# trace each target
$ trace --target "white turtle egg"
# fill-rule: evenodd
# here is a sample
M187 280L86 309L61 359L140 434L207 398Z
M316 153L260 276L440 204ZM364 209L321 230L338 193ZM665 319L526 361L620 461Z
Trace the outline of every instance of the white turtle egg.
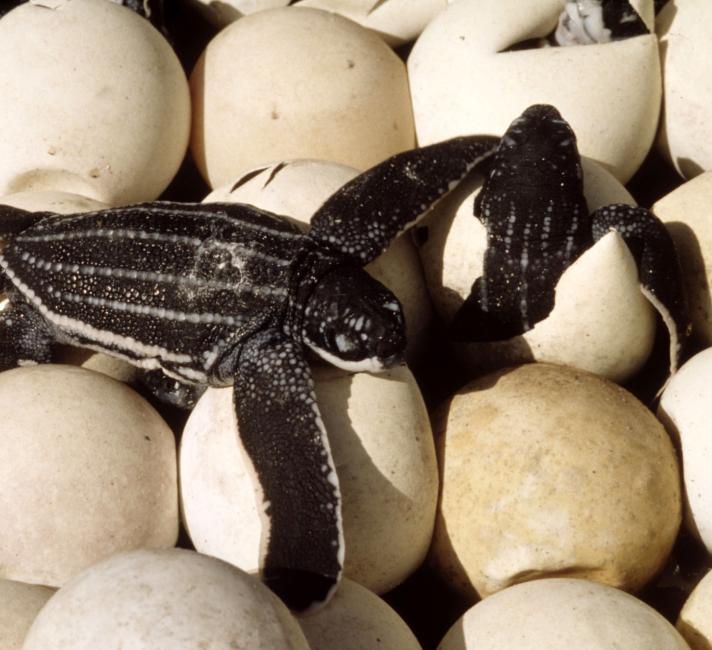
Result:
M371 30L383 38L390 46L397 46L410 41L417 37L434 16L447 6L447 0L298 0L296 7L311 7L338 13Z
M255 578L220 560L183 549L140 550L111 557L88 568L54 595L36 618L27 636L23 650L95 650L99 648L124 648L134 650L182 650L243 648L253 650L310 650L298 624L283 603Z
M576 132L581 153L601 163L624 183L639 167L652 144L657 126L661 97L661 83L657 39L654 33L608 43L565 47L543 47L513 51L503 51L521 42L544 37L553 32L565 4L564 0L461 0L451 4L431 21L416 42L408 58L408 66L418 142L425 145L459 135L480 134L502 135L512 120L531 104L546 103L554 105ZM645 15L652 15L652 0L641 0Z
M6 14L0 21L0 97L0 119L4 134L0 144L0 195L30 190L56 190L79 194L112 205L156 199L174 176L186 152L190 121L190 100L186 77L177 58L167 41L148 21L126 7L104 0L31 0Z
M250 204L277 214L289 216L307 225L315 211L338 189L357 175L358 171L350 167L333 162L310 160L290 160L277 163L249 171L212 192L206 197L205 202L237 202ZM426 343L432 309L419 258L409 234L407 233L392 242L384 253L364 268L393 292L401 302L405 316L408 341L407 346L407 359L412 366L416 363Z
M114 553L141 547L169 547L176 543L178 523L175 439L169 427L145 400L123 384L101 374L70 366L41 365L14 369L0 373L0 408L5 422L0 433L0 518L4 522L0 550L0 577L24 582L59 586L86 567Z
M710 407L712 395L709 379L712 368L712 348L707 348L687 361L671 379L662 394L658 411L659 416L671 434L678 439L681 451L685 497L685 523L687 528L703 542L708 551L712 554L712 474L708 471L712 457L712 440L709 435Z
M553 578L535 581L510 587L477 604L466 612L451 628L438 646L438 650L500 650L504 649L529 650L570 650L574 648L590 650L689 650L689 646L671 624L658 612L640 600L620 590L583 580L567 578Z
M0 638L3 650L20 650L28 630L33 621L40 610L56 590L39 585L33 585L7 580L0 580Z
M314 368L317 399L327 433L341 489L345 544L344 575L379 594L396 586L421 564L430 543L437 497L437 473L434 446L428 416L415 380L406 368L400 367L375 375L365 373L349 374L331 367ZM192 542L199 551L221 558L251 572L258 570L262 522L257 506L251 466L245 459L236 426L231 389L208 389L189 417L181 440L180 463L182 514Z
M688 597L684 604L677 620L676 627L693 650L706 650L712 646L712 619L709 614L712 610L712 572L708 572L695 587Z
M414 147L414 128L405 64L379 37L342 16L314 9L286 7L256 13L234 22L224 29L210 42L191 74L194 109L191 149L199 169L211 187L216 188L249 169L275 160L305 158L328 160L352 166L360 170L368 168L393 154Z
M656 323L654 309L641 292L636 264L628 248L617 233L609 233L589 249L563 273L555 289L555 305L550 315L522 335L501 341L457 343L454 348L470 371L477 373L525 361L547 361L580 368L616 381L623 381L637 372L649 356L654 340ZM473 283L482 273L487 238L486 229L473 213L474 201L481 188L481 179L474 179L441 202L416 228L427 227L427 237L416 234L416 241L426 240L418 247L427 283L436 311L445 322L449 323L470 292ZM590 211L612 203L634 204L632 197L614 177L599 165L585 158L582 162L586 200Z
M712 42L710 38L710 27L712 23L712 4L705 0L687 0L683 2L668 2L657 15L656 28L660 41L660 52L664 85L662 118L660 124L658 147L684 178L691 178L705 171L712 171L712 78L710 74L710 59L712 55Z
M0 205L6 205L34 212L48 212L58 214L72 214L105 209L110 206L93 199L79 195L59 191L37 190L21 192L0 197ZM137 375L136 367L121 359L98 352L69 346L58 346L55 356L56 362L76 365L105 374L120 381L129 382L133 381Z
M592 374L551 364L535 363L502 370L469 383L442 408L434 423L441 477L441 496L430 558L433 567L467 598L484 597L516 583L559 575L583 578L631 591L641 588L661 570L675 541L681 518L680 474L673 446L663 426L646 407L625 389Z
M692 335L705 347L712 345L712 293L709 288L712 281L712 225L710 221L710 205L712 205L712 171L702 174L678 187L672 192L658 200L652 207L653 212L664 222L674 242L679 257L692 325Z
M411 630L395 611L384 601L374 593L348 578L344 578L332 598L327 605L314 614L301 616L297 619L310 645L311 650L362 650L376 648L380 650L422 650L421 646Z

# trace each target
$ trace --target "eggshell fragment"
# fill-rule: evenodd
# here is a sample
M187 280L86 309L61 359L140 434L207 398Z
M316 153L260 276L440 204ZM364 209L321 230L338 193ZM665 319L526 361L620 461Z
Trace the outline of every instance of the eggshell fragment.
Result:
M679 472L673 447L662 425L638 400L620 387L594 375L554 365L536 363L500 371L471 382L443 409L435 429L441 473L441 498L431 554L433 564L463 595L484 597L517 582L560 574L585 578L631 591L640 588L662 568L677 534L681 515Z
M679 257L692 325L692 336L702 345L706 347L712 345L712 294L709 289L712 278L712 225L710 221L710 205L712 205L712 172L706 172L681 185L653 205L652 210L665 224L673 240Z
M707 348L688 360L670 380L661 397L658 412L660 418L668 430L679 442L681 450L685 499L685 526L702 541L710 553L712 553L712 475L709 470L712 459L712 440L709 435L710 407L712 391L709 380L712 364L712 348Z
M712 81L709 62L712 55L712 43L709 37L709 30L712 23L712 5L705 0L687 0L683 2L668 2L657 15L656 28L660 41L660 53L664 80L663 109L658 142L659 148L684 178L691 178L705 171L712 171Z
M263 10L287 6L290 0L192 0L193 4L199 7L204 7L205 16L215 25L221 28L238 19L245 15L251 14Z
M86 567L111 554L140 547L163 547L175 545L178 529L175 441L170 428L147 402L128 387L101 374L69 366L43 365L18 368L0 373L0 409L5 423L0 431L0 518L4 522L0 550L0 576L13 580L59 586Z
M329 160L365 169L398 152L414 147L414 128L405 65L381 39L353 22L338 15L314 9L289 7L259 12L236 21L221 31L210 43L192 72L190 80L194 103L191 149L199 169L213 189L249 169L275 160L305 158Z
M3 650L20 650L28 630L37 614L46 602L53 594L55 590L44 586L33 585L7 580L0 580L0 638Z
M456 343L455 348L460 359L472 373L480 373L518 363L536 360L572 366L620 382L635 374L648 358L654 342L656 322L654 309L641 292L636 264L627 246L617 233L609 233L587 251L564 272L555 290L555 306L550 315L522 335L500 341ZM436 310L445 323L449 323L470 292L473 282L482 275L487 236L486 228L473 213L473 204L481 188L481 178L474 178L438 205L416 230L416 238L427 284ZM584 188L589 211L613 203L635 204L632 197L618 181L600 166L583 158Z
M378 375L346 373L331 367L313 368L318 403L327 432L340 485L345 536L345 575L377 593L388 591L408 576L423 560L431 539L437 496L437 470L430 423L417 385L407 368L393 369ZM250 572L258 570L262 522L257 510L252 474L240 447L230 389L209 389L199 401L186 423L181 442L180 459L182 508L186 527L195 547L200 551L224 559Z
M712 619L710 615L712 611L712 572L708 572L696 586L684 604L677 620L676 627L693 650L708 650L712 645Z
M520 650L569 650L573 648L584 650L686 650L690 648L671 624L655 610L636 598L620 590L587 581L567 578L538 580L511 587L479 603L466 612L453 626L439 645L437 650L500 650L504 648Z
M425 145L458 135L477 134L502 135L511 121L533 103L547 103L555 105L577 134L581 153L601 163L622 182L626 182L639 167L651 146L656 132L661 98L660 64L655 33L603 44L503 51L526 40L544 37L553 32L565 2L558 0L460 0L436 16L419 37L408 58L408 64L418 143ZM651 11L652 0L643 0Z
M184 72L169 44L149 22L129 9L105 0L58 0L54 2L26 2L3 17L0 23L0 97L0 122L3 126L3 137L0 141L0 195L29 190L58 190L82 195L113 205L156 199L179 168L187 147L190 119L190 97Z
M281 601L256 579L220 560L182 549L156 551L143 550L114 556L89 568L57 592L42 610L29 631L23 650L94 650L98 648L130 648L134 650L192 650L200 648L248 648L252 650L309 650L309 646L295 620Z
M377 33L391 46L397 46L416 38L436 14L447 7L447 0L307 0L300 0L295 6L317 8L338 13Z
M350 167L325 161L303 160L284 161L253 170L213 191L206 197L205 202L237 202L250 204L277 214L289 216L307 225L316 211L334 192L357 175L358 171ZM393 241L387 250L365 268L396 295L404 309L407 333L407 357L410 364L416 363L427 341L428 328L432 315L432 309L419 258L409 234L409 232Z
M326 606L313 615L301 616L298 621L310 645L311 650L364 650L376 648L380 650L422 650L421 646L408 626L388 604L372 592L349 579L343 579L334 596Z

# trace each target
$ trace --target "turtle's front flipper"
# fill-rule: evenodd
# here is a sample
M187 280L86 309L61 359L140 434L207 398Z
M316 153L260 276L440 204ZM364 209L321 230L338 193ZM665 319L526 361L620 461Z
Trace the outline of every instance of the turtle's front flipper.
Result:
M20 300L16 303L6 302L8 298L0 298L0 371L6 370L19 366L40 363L47 363L51 361L51 347L54 337L45 320L33 309L26 303Z
M264 529L262 542L263 580L293 610L302 611L316 607L328 600L340 578L344 551L339 488L327 438L316 402L310 370L300 345L274 331L260 332L247 341L240 353L234 384L234 402L240 436L256 476L256 485L261 501L257 506L263 511Z
M443 142L397 154L361 174L334 193L319 209L312 218L310 236L330 247L351 256L363 264L370 262L383 252L394 238L418 220L440 199L462 181L473 168L493 154L500 138L485 136L468 136L454 138Z
M670 335L670 368L671 374L678 368L682 347L690 331L690 322L684 294L679 263L672 239L662 222L645 208L631 206L623 204L614 204L597 209L592 215L592 234L595 242L612 230L617 231L625 241L637 263L641 290L661 315Z

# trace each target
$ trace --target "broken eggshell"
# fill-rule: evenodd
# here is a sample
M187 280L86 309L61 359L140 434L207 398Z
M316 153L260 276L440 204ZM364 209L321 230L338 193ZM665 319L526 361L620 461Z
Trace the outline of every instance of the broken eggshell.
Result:
M551 364L533 363L498 371L467 384L438 412L434 425L440 466L441 496L430 558L432 566L455 588L469 599L488 596L515 583L556 575L584 578L632 591L642 588L661 570L670 553L681 521L680 474L674 448L663 426L645 406L626 390L593 374Z
M203 202L233 202L246 203L280 215L285 215L307 225L316 211L330 196L359 173L356 169L336 163L311 160L284 161L249 171L233 181L213 191L205 198ZM419 258L410 237L406 234L393 240L386 252L365 267L368 272L393 292L402 304L405 316L407 335L407 358L411 366L417 362L426 343L432 309Z
M167 41L145 19L129 9L105 0L31 0L8 13L0 21L0 97L0 122L3 126L3 137L0 141L0 195L35 189L58 190L80 194L113 206L157 198L179 169L187 147L190 119L190 100L187 82L179 61Z
M364 28L341 16L316 9L285 7L256 13L234 22L221 31L209 44L191 74L190 82L194 103L191 151L201 173L213 189L251 168L277 160L299 158L330 160L364 170L394 154L414 147L414 127L405 64L381 39Z
M654 342L656 325L655 310L641 292L636 263L619 233L611 232L590 248L563 273L556 288L554 308L548 317L523 334L503 341L453 343L459 357L469 370L475 374L526 361L546 361L575 367L621 382L635 374L648 358ZM473 283L482 273L487 237L485 226L473 215L473 203L483 184L481 177L476 177L444 199L416 229L415 240L420 243L419 250L427 284L435 308L444 322L449 323L470 292ZM635 204L631 196L619 182L599 165L584 158L582 162L585 194L589 211L613 203Z
M678 441L681 454L685 500L685 525L707 548L708 553L712 553L712 475L709 470L712 459L712 439L709 434L709 423L711 414L712 390L709 379L712 371L712 348L707 348L689 359L670 380L662 394L657 414L672 436Z
M676 627L693 650L709 650L712 646L712 619L710 615L712 608L712 571L709 571L695 587L686 600L678 617Z
M471 608L453 625L439 645L437 650L501 650L505 649L528 650L570 650L574 648L589 650L690 650L684 640L671 624L657 611L642 601L620 590L582 580L561 577L540 580L513 586L477 604Z
M710 60L712 56L712 42L710 38L710 27L712 23L712 4L707 0L687 0L683 2L668 2L657 15L656 28L660 41L660 52L664 82L663 109L657 146L684 178L691 178L705 171L712 171L712 76L710 72Z
M23 583L7 580L0 580L0 638L3 650L20 650L29 628L40 610L51 596L55 593L55 589L43 586Z
M0 549L0 577L31 583L59 586L91 564L111 554L140 547L173 547L178 533L178 518L175 439L168 425L148 403L130 388L101 374L70 366L48 364L17 368L0 373L0 410L5 421L0 432L0 459L3 469L0 479L0 518L4 521Z
M26 638L23 650L95 650L99 648L129 648L133 650L195 650L199 648L248 648L252 650L309 650L309 646L297 622L282 602L255 578L220 560L182 549L140 550L113 556L88 568L54 595L37 616Z
M437 13L446 8L448 0L298 0L296 7L310 7L334 12L358 23L376 33L387 43L393 47L399 46L416 38Z
M626 182L640 166L653 142L657 126L661 97L660 63L655 33L602 44L503 51L521 42L546 36L553 32L565 4L562 0L460 0L435 17L417 40L408 58L408 67L418 142L422 146L459 135L482 134L501 135L513 119L532 103L547 103L556 106L577 134L580 153L602 164L622 182ZM652 18L652 0L642 0L638 5L643 17Z
M420 565L427 551L432 534L438 487L435 453L428 415L416 382L408 369L402 366L376 375L364 373L350 374L332 367L313 367L317 399L327 433L341 489L345 544L344 575L377 593L382 593L396 586ZM183 520L192 542L199 551L224 559L250 572L258 571L262 536L261 504L256 503L255 479L240 443L234 412L231 389L208 389L190 415L182 436L179 461Z
M706 172L683 184L667 195L658 200L652 207L652 211L663 221L672 238L678 254L692 325L692 334L699 344L705 347L712 346L712 294L709 287L712 282L712 224L710 220L710 206L712 202L712 172Z
M316 613L298 617L298 621L310 645L311 650L361 650L377 648L381 650L422 650L414 634L400 617L385 601L369 590L348 578L343 578L331 601Z
M202 10L203 15L216 27L222 28L242 17L260 11L287 6L291 0L189 0L192 5L197 7Z

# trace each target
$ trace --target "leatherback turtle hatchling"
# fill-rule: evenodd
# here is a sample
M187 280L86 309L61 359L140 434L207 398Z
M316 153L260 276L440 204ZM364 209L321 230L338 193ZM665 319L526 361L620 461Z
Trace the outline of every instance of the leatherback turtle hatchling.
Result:
M669 331L671 372L675 370L679 360L681 344L689 330L689 321L682 286L679 264L672 240L661 221L645 208L619 204L602 207L589 214L583 192L582 170L574 132L552 105L533 105L514 121L503 136L495 154L487 162L489 169L474 205L474 214L488 230L482 277L475 279L470 294L453 319L452 330L456 338L475 341L502 340L522 333L546 317L553 308L555 287L564 270L595 242L613 229L621 235L637 262L641 290L661 315Z
M212 386L234 385L234 403L241 439L255 470L265 518L263 533L263 579L292 609L303 610L329 597L340 577L344 550L338 481L315 399L305 347L343 369L377 371L400 361L406 346L402 310L395 296L361 268L379 255L395 236L420 217L496 147L498 137L463 137L399 154L348 182L317 211L306 235L289 220L247 205L155 202L66 216L32 213L0 205L0 233L7 237L0 255L0 280L9 300L0 316L0 370L25 362L50 362L50 344L55 341L83 346L123 358L143 368L158 369L179 381Z

